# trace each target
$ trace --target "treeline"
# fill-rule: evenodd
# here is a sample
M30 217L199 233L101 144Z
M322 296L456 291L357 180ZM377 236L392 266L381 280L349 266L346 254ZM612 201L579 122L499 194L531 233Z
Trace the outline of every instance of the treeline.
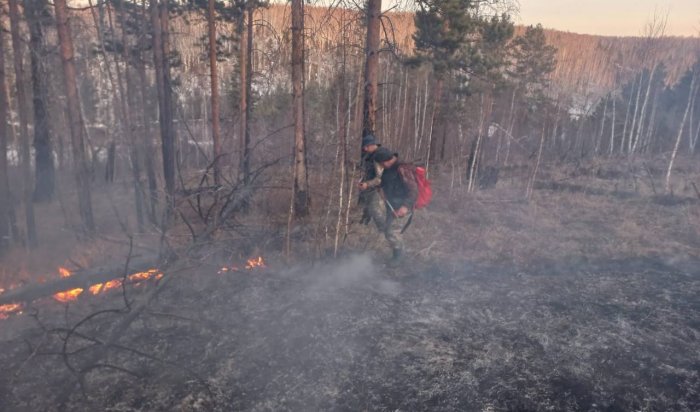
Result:
M193 237L210 236L234 214L247 212L254 196L271 181L292 191L287 234L291 233L295 218L304 218L313 207L325 210L325 233L336 232L335 241L347 227L353 191L352 169L362 134L372 133L404 158L425 164L431 173L452 175L452 185L471 191L495 184L503 167L529 165L524 176L529 196L540 163L600 156L694 153L700 124L697 39L669 39L653 29L642 39L608 39L549 32L539 26L515 27L507 1L450 0L416 1L416 13L396 12L381 13L381 0L368 0L359 11L353 2L335 2L331 8L307 7L299 0L283 7L250 0L230 1L100 0L72 9L60 0L51 7L47 0L10 1L0 21L12 38L0 40L5 93L0 93L0 115L3 119L0 162L0 237L6 246L13 242L36 243L32 204L56 199L56 170L72 171L81 224L78 230L94 234L90 190L121 180L132 185L135 231L158 226L164 231L186 217L181 207L192 207L204 229L186 221ZM313 202L312 187L339 188L318 204Z

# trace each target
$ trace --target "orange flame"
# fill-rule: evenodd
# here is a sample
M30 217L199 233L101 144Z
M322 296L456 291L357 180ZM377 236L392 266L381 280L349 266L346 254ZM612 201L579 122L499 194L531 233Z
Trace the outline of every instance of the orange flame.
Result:
M60 302L65 303L76 300L81 293L82 295L83 289L81 288L72 289L67 291L57 293L53 295L54 299Z
M57 293L53 295L54 299L60 302L65 303L76 300L80 294L82 294L83 290L81 287ZM61 278L67 278L72 276L72 272L68 269L64 267L59 267L58 270Z
M252 258L247 261L245 268L251 270L249 269L260 268L265 268L266 266L264 261L262 257L260 256L256 258Z
M155 267L146 271L134 273L128 276L127 279L137 285L144 281L152 279L159 280L163 278L164 274ZM97 295L122 286L122 279L115 279L106 282L94 284L88 288L90 294ZM54 299L60 302L65 303L77 300L80 295L84 292L84 288L76 288L57 293L53 295ZM5 305L0 305L0 319L7 319L11 314L19 312L22 308L22 304L7 304ZM250 270L267 267L264 260L261 256L254 258L248 259L245 265L245 269ZM58 271L61 278L68 278L73 274L70 270L64 267L59 267ZM220 274L242 270L236 266L230 266L228 267L223 267L217 272ZM4 288L0 288L0 293L6 292Z
M7 304L3 305L0 305L0 319L6 319L12 314L22 309L22 305L20 304Z
M72 272L68 269L64 267L59 267L58 270L61 278L66 278L71 276L72 274Z
M137 283L154 277L158 279L162 278L162 274L156 269L152 268L144 272L140 272L129 275L128 278L131 281Z
M120 287L122 284L121 280L112 280L107 282L94 285L89 288L90 293L94 295L100 294L112 289Z

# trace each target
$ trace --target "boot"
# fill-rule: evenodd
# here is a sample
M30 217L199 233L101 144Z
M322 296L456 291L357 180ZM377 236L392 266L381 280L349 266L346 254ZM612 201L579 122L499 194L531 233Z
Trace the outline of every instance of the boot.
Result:
M402 261L403 257L404 254L402 249L393 249L392 252L392 257L390 261L389 260L389 265L393 267L398 266L401 261Z

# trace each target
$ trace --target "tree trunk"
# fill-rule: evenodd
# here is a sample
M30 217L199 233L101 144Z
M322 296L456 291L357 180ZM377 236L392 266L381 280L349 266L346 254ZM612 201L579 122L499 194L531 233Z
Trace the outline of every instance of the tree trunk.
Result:
M627 135L628 126L629 122L629 118L631 110L633 97L634 97L634 89L636 82L636 75L632 82L632 87L630 90L630 94L627 105L622 135L620 141L620 151L619 149L620 154L624 154L624 147Z
M239 130L241 150L241 154L239 166L240 174L245 185L249 184L250 176L248 145L246 138L248 129L248 121L247 117L248 111L248 95L247 91L248 77L248 66L247 61L248 57L247 48L247 34L246 17L245 12L241 15L238 29L239 35L239 69L240 73L239 98L239 113L240 121Z
M246 96L244 142L243 153L244 157L245 185L250 184L250 175L251 151L250 147L251 143L251 133L252 97L253 58L253 40L254 10L251 6L248 10L246 45L246 56L245 60L246 66L246 79L244 92Z
M28 247L33 248L37 246L37 238L32 195L31 158L28 127L26 90L23 75L24 71L23 67L20 32L19 11L17 0L10 0L9 5L11 25L11 32L15 74L15 80L17 92L17 110L19 114L20 126L20 131L23 185L23 198L25 206L25 211L27 243Z
M293 115L295 144L294 155L294 175L293 206L294 214L297 218L309 215L310 197L308 189L308 182L305 140L304 107L304 13L303 0L292 0L292 60Z
M174 104L172 94L172 84L170 68L170 49L169 14L168 4L169 0L161 0L160 7L161 36L163 53L162 71L164 82L164 103L166 115L166 128L167 132L163 139L162 147L164 168L164 178L166 185L166 191L169 196L168 209L172 210L174 206L175 180L175 147L176 135L174 125Z
M433 95L433 104L429 128L428 135L428 144L426 164L426 174L430 173L429 172L429 168L430 162L434 157L433 152L433 133L435 125L436 120L440 109L440 105L442 97L443 86L444 82L443 78L439 76L436 81L436 91Z
M612 156L614 152L615 132L616 110L616 100L617 100L614 96L612 99L612 105L613 103L612 110L611 132L610 140L609 155Z
M139 79L139 98L141 107L140 114L140 119L143 125L143 135L145 150L145 165L149 189L149 220L155 225L157 225L158 195L158 186L157 177L155 169L155 149L153 146L153 138L148 113L147 98L148 84L145 65L142 54L142 50L139 46L138 55L136 59L137 65L137 71ZM145 0L142 0L143 20L139 26L139 37L146 37L145 27L149 19Z
M607 117L607 110L609 101L606 97L604 108L601 120L601 124L600 128L596 142L594 152L595 156L599 155L600 148L602 144L603 137L605 125L606 115Z
M169 216L174 206L175 174L174 143L174 138L172 95L169 68L168 52L169 48L168 29L168 17L167 0L151 0L151 22L153 29L153 38L154 64L156 75L156 82L159 100L159 119L161 139L161 147L163 166L163 174L166 192L166 216ZM165 227L170 223L166 220L160 223Z
M139 48L139 54L136 58L136 69L139 81L139 88L138 97L141 110L139 110L139 119L143 127L143 134L146 174L148 180L149 204L148 215L150 220L154 225L158 224L157 214L158 206L158 181L155 168L155 150L153 146L153 137L150 123L148 113L147 93L149 89L145 62L144 62L141 48ZM144 14L142 23L139 28L139 37L146 37L145 27L148 20L149 22L146 5L146 0L142 0L141 5Z
M78 196L78 207L84 229L90 233L95 233L95 224L92 209L89 172L85 151L84 135L85 130L81 113L78 89L76 79L76 70L74 60L74 52L71 33L68 24L68 18L66 0L54 0L57 27L67 100L71 135L71 142L73 157L73 164L76 181L76 185Z
M633 145L632 149L633 153L637 148L641 139L644 137L645 127L644 129L645 121L646 111L648 104L652 87L653 80L658 66L658 64L654 64L651 72L649 77L644 99L641 110L639 118L639 125Z
M643 81L643 71L640 75L639 87L638 85L637 92L636 101L634 106L634 110L632 118L632 122L628 138L628 154L631 154L633 149L635 132L637 126L639 106L640 96L641 98L641 92Z
M48 5L46 0L25 0L25 11L30 33L30 57L33 98L34 120L35 173L35 185L33 199L37 201L49 201L53 197L55 182L55 170L49 126L48 114L46 110L47 96L46 72L41 68L41 63L47 56L43 39L43 31L48 13Z
M543 124L543 128L538 150L538 154L536 160L535 166L527 187L526 192L526 198L528 201L531 200L534 189L535 180L540 166L543 149L546 132L546 118Z
M10 225L10 210L12 207L9 183L7 155L8 143L8 130L7 126L8 116L8 93L6 80L5 63L5 55L4 32L0 29L0 255L7 250L10 245L11 236Z
M362 136L376 133L376 122L378 82L379 49L381 37L380 35L381 17L381 0L367 0L366 5L366 16L367 32L365 52L366 56L364 72L365 72L364 81L363 120L363 125Z
M670 182L673 165L675 161L682 137L683 133L690 109L693 93L695 92L695 88L698 76L698 74L694 73L691 83L689 92L688 102L686 106L685 112L680 125L677 137L671 157L667 171L665 185L665 189L666 193L670 193L671 187Z
M211 115L213 147L213 163L214 181L217 186L220 184L220 165L222 152L221 148L220 125L220 116L217 63L217 56L215 0L208 0L208 25L209 47L210 74L211 94Z
M124 123L122 129L125 134L125 141L130 147L130 154L132 169L132 174L135 205L138 228L142 233L145 227L144 206L144 191L142 185L141 158L142 160L143 144L136 139L135 129L133 123L133 119L137 116L134 112L134 103L132 97L133 82L131 78L129 69L131 60L129 56L132 50L128 42L126 26L126 17L123 3L119 3L119 16L121 28L123 50L122 55L124 66L123 81L119 63L115 56L115 63L123 114L122 118ZM110 25L110 29L115 32L110 10L108 7Z

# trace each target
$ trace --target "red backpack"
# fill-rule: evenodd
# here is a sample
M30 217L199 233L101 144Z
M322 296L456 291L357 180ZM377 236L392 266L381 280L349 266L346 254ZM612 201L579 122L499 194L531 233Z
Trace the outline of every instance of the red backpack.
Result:
M426 170L422 167L414 167L414 173L418 188L418 196L414 206L415 209L420 209L425 207L429 205L432 199L432 192L431 183L426 177Z

